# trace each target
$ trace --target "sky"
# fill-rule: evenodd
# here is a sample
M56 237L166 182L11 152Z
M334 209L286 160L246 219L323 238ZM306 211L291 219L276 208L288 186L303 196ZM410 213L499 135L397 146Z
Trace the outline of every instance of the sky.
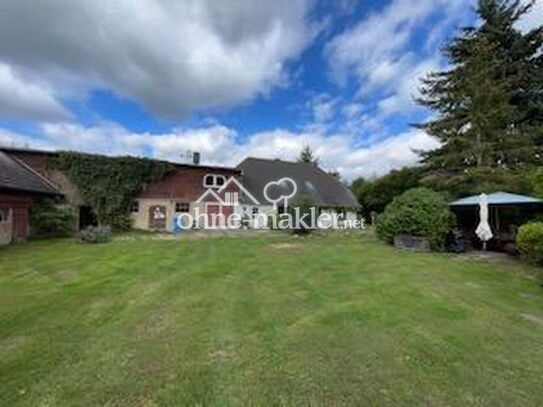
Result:
M416 150L436 149L437 141L411 125L427 120L433 114L414 103L421 76L448 67L439 50L465 25L475 24L474 0L105 0L87 1L59 0L0 0L0 144L41 149L66 149L113 155L126 154L186 162L190 151L200 151L203 164L234 166L247 156L294 160L306 144L314 150L323 169L338 171L346 181L361 177L371 178L417 162ZM535 8L520 24L525 31L543 22L543 0L539 0Z

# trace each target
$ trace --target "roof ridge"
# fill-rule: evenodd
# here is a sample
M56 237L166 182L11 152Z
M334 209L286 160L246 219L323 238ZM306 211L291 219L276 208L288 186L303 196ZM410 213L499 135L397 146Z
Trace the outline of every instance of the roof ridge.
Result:
M250 156L244 159L240 164L248 160L254 160L272 162L278 162L287 164L302 165L311 165L314 163L309 163L297 161L284 160L279 158L267 158Z
M187 168L205 168L229 171L239 172L238 168L235 166L210 165L202 164L184 163L171 161L152 157L144 157L136 155L128 154L110 155L99 153L88 152L75 150L43 150L28 148L20 148L0 145L0 150L12 157L11 153L54 155L64 152L71 152L84 155L91 155L103 157L118 158L128 157L131 158L140 158L152 161L167 163L175 166L179 166Z

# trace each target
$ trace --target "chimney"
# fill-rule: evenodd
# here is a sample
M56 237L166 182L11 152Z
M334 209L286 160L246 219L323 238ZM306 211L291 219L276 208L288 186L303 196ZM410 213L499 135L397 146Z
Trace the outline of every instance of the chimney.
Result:
M193 152L193 164L195 165L199 165L200 163L200 152Z

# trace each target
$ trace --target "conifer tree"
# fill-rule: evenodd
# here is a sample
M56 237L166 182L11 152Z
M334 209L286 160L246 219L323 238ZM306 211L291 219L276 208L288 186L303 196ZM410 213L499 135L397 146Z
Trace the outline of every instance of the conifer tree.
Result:
M450 63L450 70L429 74L422 82L420 103L438 113L433 120L420 126L443 143L437 150L421 154L424 162L433 170L443 171L451 174L464 172L471 168L482 169L516 169L526 166L543 164L543 26L526 33L519 30L517 24L520 18L532 9L534 1L526 2L518 0L479 0L477 13L482 22L481 26L464 28L459 36L452 41L445 50L445 55Z

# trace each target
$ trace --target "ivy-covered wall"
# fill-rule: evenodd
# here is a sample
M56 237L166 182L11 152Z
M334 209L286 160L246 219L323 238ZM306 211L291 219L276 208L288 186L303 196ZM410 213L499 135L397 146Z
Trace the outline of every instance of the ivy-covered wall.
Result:
M58 170L65 174L68 179L76 185L85 203L91 206L97 217L99 224L111 226L118 229L127 229L130 225L129 210L131 202L142 190L146 184L158 181L175 168L172 164L164 162L142 158L130 157L111 157L73 152L61 152L49 158L48 163L50 168Z

